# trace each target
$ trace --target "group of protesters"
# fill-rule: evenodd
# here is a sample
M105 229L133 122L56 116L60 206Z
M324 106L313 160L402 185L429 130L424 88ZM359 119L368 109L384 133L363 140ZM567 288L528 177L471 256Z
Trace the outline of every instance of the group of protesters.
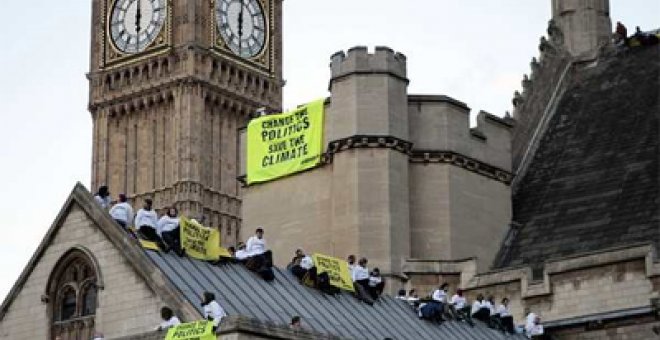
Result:
M405 301L413 307L420 319L442 322L447 316L457 320L462 320L474 326L474 320L478 320L493 328L512 334L522 332L531 337L543 334L543 327L540 322L540 317L534 313L528 313L523 327L516 328L512 314L509 309L509 301L507 297L502 298L499 304L495 304L495 298L491 295L486 298L480 292L470 305L467 300L462 289L457 289L454 295L449 298L448 283L443 283L428 296L420 299L415 290L411 289L407 294L405 290L401 289L395 298Z
M480 320L489 326L512 334L516 332L512 315L509 310L509 299L504 297L496 307L493 295L486 298L480 293L470 305L464 295L463 290L457 289L454 295L448 300L448 283L443 283L427 297L420 299L415 290L411 289L406 296L405 290L400 290L397 298L408 302L417 311L419 318L436 321L443 321L448 314L455 319L463 320L474 326L473 320ZM113 205L107 186L101 186L95 195L95 199L101 207L108 210L112 218L122 227L133 235L142 239L154 242L165 252L172 250L180 256L184 256L185 252L181 247L178 211L173 206L166 209L167 213L159 218L153 208L152 199L145 199L143 207L134 216L133 209L124 194L120 194L117 201ZM267 281L274 280L272 252L268 249L264 235L264 229L260 226L247 241L228 248L231 257L227 260L241 263ZM384 291L385 283L378 268L368 269L368 258L362 257L358 260L355 255L349 255L346 260L355 293L355 297L370 305L377 301ZM331 284L327 272L318 273L313 258L301 249L297 249L287 268L301 283L330 294L338 293L339 289ZM203 292L202 297L202 304L206 318L213 321L215 328L226 314L211 292ZM544 334L538 315L529 312L523 331L529 336ZM156 328L163 330L179 324L179 320L170 308L164 306L161 311L162 323ZM132 222L136 234L129 227Z
M144 200L143 207L134 214L133 208L128 201L127 196L123 194L118 195L117 201L113 204L107 186L101 186L94 197L97 203L103 208L109 211L110 216L123 228L132 235L144 240L154 242L165 252L172 250L180 256L184 256L184 251L181 246L178 211L175 207L168 207L165 214L159 218L156 212L153 208L153 204L152 200L148 198ZM130 228L131 223L134 229Z

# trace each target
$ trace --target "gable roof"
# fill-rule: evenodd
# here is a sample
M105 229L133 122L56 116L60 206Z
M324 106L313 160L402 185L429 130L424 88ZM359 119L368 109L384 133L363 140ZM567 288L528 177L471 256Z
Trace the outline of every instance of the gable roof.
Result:
M125 256L127 261L144 281L148 287L154 291L164 302L180 311L184 315L191 318L198 317L200 313L187 302L170 283L160 270L153 265L139 244L120 229L111 217L95 201L92 195L81 183L77 183L68 197L60 211L19 277L4 300L0 308L0 322L4 317L13 301L17 296L53 239L69 214L71 208L75 205L81 208L94 224L116 248L120 249L120 253ZM99 289L103 289L102 279L99 272Z
M185 257L181 258L171 253L167 254L159 252L147 251L148 256L172 281L189 302L201 309L199 298L200 293L207 290L215 293L218 301L229 314L245 316L265 322L283 325L288 324L292 316L297 315L301 316L305 325L316 332L352 339L495 339L513 338L479 324L473 328L464 322L448 321L440 325L419 319L411 307L403 301L386 296L372 306L360 302L350 294L342 293L336 296L330 296L300 284L292 274L285 270L274 268L275 280L271 282L266 282L240 264L229 264L215 265Z
M657 227L660 222L658 164L660 153L659 143L660 89L660 45L619 51L616 55L603 56L594 64L577 69L569 88L561 99L526 173L515 190L513 201L513 220L521 225L500 251L494 266L499 268L526 265L538 268L544 261L642 242L654 244L659 250L660 234Z
M302 285L288 272L274 267L275 279L272 283L264 281L241 265L229 264L218 266L202 261L143 249L138 242L123 232L111 218L94 200L92 194L79 182L74 188L35 252L3 303L0 312L0 322L66 218L72 206L77 204L116 248L126 257L127 261L150 288L168 305L179 312L187 320L200 319L202 312L198 295L205 290L213 291L230 316L242 316L270 324L287 325L293 315L302 315L305 324L313 331L332 336L355 339L371 338L424 339L438 338L483 339L504 339L504 334L479 324L473 328L463 322L449 321L439 325L418 319L413 310L405 303L387 296L373 306L369 306L344 293L333 297Z

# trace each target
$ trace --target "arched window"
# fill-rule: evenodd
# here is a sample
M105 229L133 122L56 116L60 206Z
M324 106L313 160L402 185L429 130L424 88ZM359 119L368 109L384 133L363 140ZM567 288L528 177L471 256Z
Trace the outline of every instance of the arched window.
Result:
M80 250L75 249L70 251L62 257L51 274L47 289L48 300L50 304L49 309L51 317L51 339L55 339L58 335L62 340L90 339L94 333L94 320L97 304L97 278L96 269L90 257Z

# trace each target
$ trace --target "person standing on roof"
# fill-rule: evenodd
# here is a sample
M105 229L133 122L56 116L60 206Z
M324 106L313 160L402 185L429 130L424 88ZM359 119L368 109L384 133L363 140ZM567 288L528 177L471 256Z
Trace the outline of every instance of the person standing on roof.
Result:
M103 185L104 186L100 186L97 192L94 197L95 201L105 210L109 209L110 208L111 200L110 193L107 186Z
M120 194L118 198L119 202L112 206L109 212L112 218L121 226L125 229L128 228L129 224L133 219L133 209L129 203L127 202L127 198L125 194Z
M159 235L167 246L169 248L165 250L173 249L177 254L182 257L183 253L181 246L180 235L180 229L179 225L180 221L178 215L178 211L175 207L171 207L167 209L167 213L161 217L158 221L157 226L157 230Z
M213 331L215 332L218 328L221 321L227 315L225 311L215 299L215 295L212 293L207 291L202 294L202 303L205 320L206 319L213 322Z

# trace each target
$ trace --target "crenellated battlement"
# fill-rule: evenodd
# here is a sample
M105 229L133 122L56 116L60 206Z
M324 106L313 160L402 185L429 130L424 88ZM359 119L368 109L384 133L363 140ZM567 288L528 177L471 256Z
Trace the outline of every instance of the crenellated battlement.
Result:
M347 50L347 52L341 51L337 52L331 56L331 61L330 65L331 71L331 83L336 80L352 74L387 74L401 79L407 81L406 56L399 52L396 52L390 48L385 46L376 46L373 53L369 53L367 46L356 46Z
M421 152L443 150L441 151L453 152L500 169L507 172L511 172L511 135L514 122L512 118L501 118L484 111L480 111L477 116L477 126L470 128L470 108L464 103L452 98L441 95L410 95L408 98L410 137L415 149Z

